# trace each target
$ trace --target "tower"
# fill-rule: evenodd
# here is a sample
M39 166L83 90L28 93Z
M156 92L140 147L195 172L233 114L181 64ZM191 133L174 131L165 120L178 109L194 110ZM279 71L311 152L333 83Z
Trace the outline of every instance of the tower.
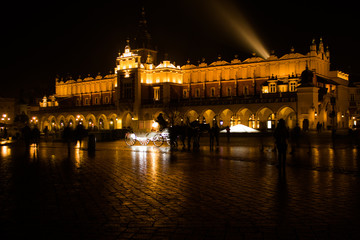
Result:
M311 44L310 47L310 55L312 56L316 56L317 54L317 47L315 41L315 39L313 39Z
M298 118L300 125L305 130L315 128L317 119L318 109L318 92L319 88L315 87L314 82L314 73L310 70L306 64L306 69L302 72L301 77L301 82L300 80L301 85L297 89L297 108Z
M148 30L147 25L147 21L145 15L145 10L143 6L142 8L141 17L139 21L138 27L135 39L135 43L134 45L135 49L133 51L138 54L141 58L141 63L146 63L146 61L149 55L150 55L152 60L154 64L157 64L157 52L154 48L153 44L152 43L152 38Z
M131 51L130 42L128 39L123 54L119 54L116 60L116 65L115 72L117 75L116 100L116 104L118 112L132 112L133 114L132 118L137 119L141 103L141 82L140 77L139 70L141 66L141 58L138 54Z

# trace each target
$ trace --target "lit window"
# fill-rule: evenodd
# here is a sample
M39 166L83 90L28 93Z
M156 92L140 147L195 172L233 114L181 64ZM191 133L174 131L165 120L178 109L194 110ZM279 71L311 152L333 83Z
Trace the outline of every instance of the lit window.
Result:
M276 84L275 83L271 83L270 85L269 83L269 92L271 93L275 93L276 91Z
M291 82L290 85L290 91L293 92L296 90L296 83L295 82Z
M160 87L154 87L154 99L155 101L159 101L160 99Z

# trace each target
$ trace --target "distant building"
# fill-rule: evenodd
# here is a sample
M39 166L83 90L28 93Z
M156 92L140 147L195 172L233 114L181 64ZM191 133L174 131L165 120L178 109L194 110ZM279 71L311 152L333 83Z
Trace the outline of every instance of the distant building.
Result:
M288 127L292 128L297 124L303 128L314 129L319 121L325 128L346 128L355 125L360 112L351 110L354 99L359 95L356 86L349 86L348 74L330 70L330 53L321 39L317 45L313 39L308 53L302 54L295 52L294 48L287 54L278 58L273 52L268 59L254 56L242 61L236 57L230 61L226 61L219 56L217 61L208 64L204 58L199 64L193 64L189 61L184 66L177 66L166 59L157 64L157 51L153 49L149 43L151 39L144 25L145 21L141 21L143 30L142 43L137 43L138 48L132 49L128 40L124 50L116 59L114 72L107 75L74 79L56 79L56 93L50 97L43 99L39 104L39 110L34 112L34 117L39 121L41 129L60 129L67 125L83 124L86 128L115 129L130 127L137 129L150 130L153 120L161 113L173 124L195 120L212 124L216 122L221 125L228 126L240 123L256 129L269 129L274 127L279 119L284 118Z
M10 125L13 124L14 120L16 114L18 114L18 111L16 103L16 99L12 98L0 98L0 122L3 127L6 123L6 125Z

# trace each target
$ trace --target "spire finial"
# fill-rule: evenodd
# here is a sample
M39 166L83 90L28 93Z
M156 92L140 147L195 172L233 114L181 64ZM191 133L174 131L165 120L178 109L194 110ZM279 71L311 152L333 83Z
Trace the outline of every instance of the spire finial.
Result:
M324 52L324 48L323 41L322 37L320 37L319 48L319 52Z
M130 53L130 41L128 37L126 40L125 53Z

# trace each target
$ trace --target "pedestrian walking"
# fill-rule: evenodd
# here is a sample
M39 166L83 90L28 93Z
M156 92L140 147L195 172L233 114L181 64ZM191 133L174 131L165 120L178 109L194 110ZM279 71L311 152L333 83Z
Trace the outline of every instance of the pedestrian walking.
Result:
M62 135L63 140L67 145L68 151L68 155L70 155L71 147L71 143L73 140L74 139L73 132L72 128L69 125L65 127Z
M22 129L22 137L24 140L26 148L28 148L30 146L31 142L31 128L27 125L25 125Z
M31 135L32 143L36 146L34 147L38 147L40 139L40 131L37 126L33 126L35 127L31 130Z
M166 127L167 129L167 123L165 119L164 118L162 113L160 113L157 118L156 120L159 124L160 129L159 130L161 131L165 129Z
M230 143L230 127L228 126L227 125L226 130L227 142Z
M287 144L287 140L289 136L289 134L287 128L286 128L284 119L280 119L274 133L275 142L277 150L278 156L278 165L280 173L283 172L285 173L286 158Z
M76 127L75 132L75 137L76 141L79 141L79 145L81 149L82 141L87 135L87 132L83 125L82 124L78 124Z

